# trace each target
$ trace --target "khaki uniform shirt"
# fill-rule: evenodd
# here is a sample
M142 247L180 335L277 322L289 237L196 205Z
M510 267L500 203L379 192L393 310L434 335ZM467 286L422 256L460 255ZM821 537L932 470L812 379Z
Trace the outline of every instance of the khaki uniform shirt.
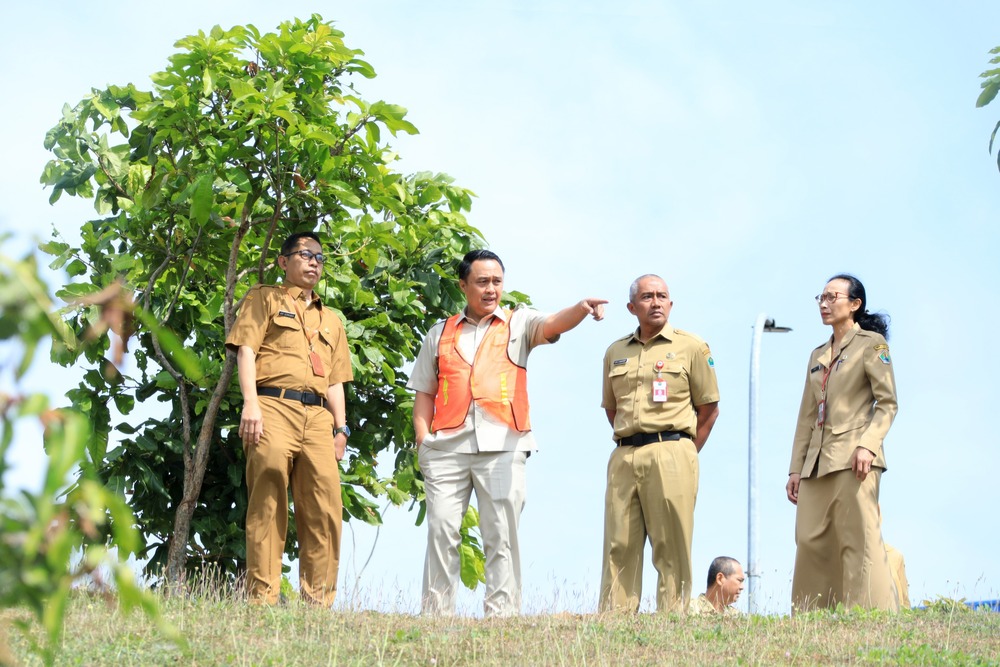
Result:
M695 407L719 401L719 391L709 346L696 335L674 328L667 323L659 333L644 344L638 340L638 330L614 342L604 356L603 409L616 411L613 426L616 439L640 433L654 433L668 430L687 432L693 439L696 435L697 419ZM663 362L659 374L667 383L667 402L653 402L653 381L657 376L657 362Z
M459 427L428 433L421 446L458 453L471 453L505 451L533 451L537 449L532 433L514 431L504 423L495 419L472 401L465 422ZM559 336L547 341L543 334L543 324L548 315L519 305L511 314L509 322L510 335L508 353L510 360L520 367L526 367L529 353L538 345L557 342ZM438 388L438 348L445 321L440 321L431 328L423 343L407 386L410 389L436 396ZM505 320L507 316L501 308L497 308L491 317L485 317L475 326L465 318L465 310L460 319L459 350L466 359L473 359L494 316Z
M708 615L719 614L725 616L737 616L741 613L734 606L727 606L721 611L717 610L708 598L707 594L703 593L696 598L692 599L688 610L688 614L693 615Z
M258 284L252 287L246 297L226 342L227 347L236 348L245 345L255 351L256 385L312 392L325 397L329 385L351 381L353 376L345 330L339 317L315 298L307 305L301 288L263 285ZM310 345L319 354L325 373L324 377L315 375L310 359ZM301 324L304 316L307 333L316 333L310 344Z
M811 353L793 444L789 473L799 473L802 477L819 476L850 468L850 459L856 447L861 445L875 454L872 466L887 469L882 444L897 411L897 403L894 377L888 345L883 335L862 329L855 323L842 342L840 355L834 360L832 353L832 338ZM823 380L828 371L824 425L818 427L818 412Z

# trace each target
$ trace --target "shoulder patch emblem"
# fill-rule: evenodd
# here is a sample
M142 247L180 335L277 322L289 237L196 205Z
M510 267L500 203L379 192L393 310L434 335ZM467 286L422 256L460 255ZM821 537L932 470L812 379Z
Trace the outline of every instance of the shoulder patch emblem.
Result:
M888 349L884 349L879 355L879 358L883 364L887 365L891 364L891 360L890 355Z
M707 362L709 367L714 369L715 363L714 364L714 359L710 356L708 356Z

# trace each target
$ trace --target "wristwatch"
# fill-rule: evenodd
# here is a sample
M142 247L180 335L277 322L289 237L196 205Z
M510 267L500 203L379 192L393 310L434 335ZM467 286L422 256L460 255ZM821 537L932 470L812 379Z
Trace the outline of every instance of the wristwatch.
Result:
M334 428L333 431L333 435L335 436L340 433L344 433L348 438L351 436L351 430L348 425L343 425L345 426Z

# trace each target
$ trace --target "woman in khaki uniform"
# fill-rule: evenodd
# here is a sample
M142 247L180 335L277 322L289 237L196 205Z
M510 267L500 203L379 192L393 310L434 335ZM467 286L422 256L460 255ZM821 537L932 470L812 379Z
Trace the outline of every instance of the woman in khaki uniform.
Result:
M867 312L865 287L853 276L841 274L831 278L817 299L823 323L832 327L832 337L812 352L797 423L786 491L788 499L797 506L796 533L797 550L792 587L793 612L844 604L897 611L898 599L881 534L878 505L880 478L886 467L882 443L897 410L895 384L887 341L888 317Z

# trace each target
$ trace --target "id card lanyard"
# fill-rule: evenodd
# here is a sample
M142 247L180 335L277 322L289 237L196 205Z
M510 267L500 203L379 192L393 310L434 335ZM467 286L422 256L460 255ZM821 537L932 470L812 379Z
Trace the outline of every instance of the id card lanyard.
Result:
M303 333L306 338L313 374L318 377L324 377L325 373L322 360L314 348L313 342L318 333L318 329L314 330L310 333L305 321L304 313L300 307L296 299L292 299L286 288L285 293L286 298L291 302L292 306L300 320L302 324Z
M825 423L825 410L827 385L831 373L843 360L840 359L842 353L842 349L832 360L822 379L820 398L818 405L817 427L822 427Z
M664 364L663 360L658 360L655 364L656 374L652 381L652 398L653 402L663 403L667 401L668 393L667 382L662 376L662 371Z

